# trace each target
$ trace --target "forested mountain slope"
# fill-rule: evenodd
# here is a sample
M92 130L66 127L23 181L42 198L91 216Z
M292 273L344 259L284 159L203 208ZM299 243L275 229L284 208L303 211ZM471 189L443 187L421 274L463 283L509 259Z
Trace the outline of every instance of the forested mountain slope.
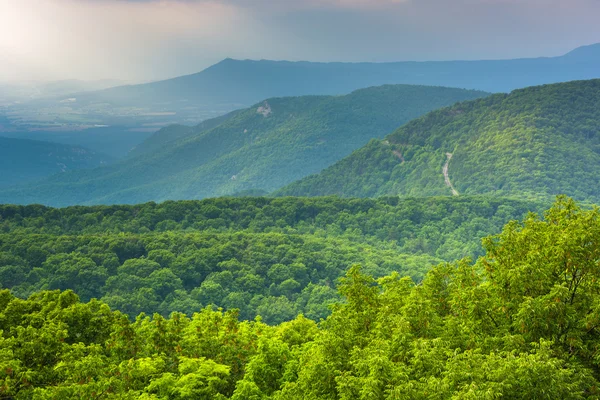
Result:
M446 163L448 180L460 195L487 194L526 198L546 197L564 193L579 199L596 202L600 199L600 79L534 87L456 105L430 113L407 124L383 140L375 140L319 174L305 178L280 190L277 195L319 196L333 194L354 197L372 197L384 195L414 196L419 195L452 195L452 191L445 179L444 174Z
M462 257L482 255L480 237L498 232L506 222L542 208L538 203L481 197L471 198L440 198L423 199L382 198L377 200L328 198L306 199L227 198L124 206L75 207L56 209L39 206L0 206L0 287L10 288L16 294L24 297L40 289L72 289L85 300L95 297L134 317L141 312L169 314L172 310L191 313L211 304L229 309L238 308L243 318L252 319L259 313L270 324L294 318L300 312L315 320L329 315L329 305L338 300L335 288L339 279L352 264L361 263L367 272L379 277L395 271L419 281L433 264Z
M162 150L166 146L168 146L186 137L193 136L217 127L231 118L243 110L239 110L228 113L222 116L206 120L194 126L178 125L170 125L161 129L142 142L129 151L128 158L134 158L143 154L150 154L154 152Z
M109 156L97 153L82 147L40 141L0 137L0 188L37 180L54 174L78 169L98 167L113 161Z
M134 203L172 199L191 199L227 195L250 189L272 191L303 177L321 170L349 154L375 137L382 137L404 123L429 111L461 101L488 95L482 92L436 87L389 85L360 90L345 96L311 96L269 99L250 108L226 116L221 124L207 131L201 123L193 134L185 130L174 133L181 138L170 141L173 132L159 133L147 147L157 150L145 152L144 147L128 160L107 167L52 178L35 187L25 187L0 193L0 203L39 203L52 205Z

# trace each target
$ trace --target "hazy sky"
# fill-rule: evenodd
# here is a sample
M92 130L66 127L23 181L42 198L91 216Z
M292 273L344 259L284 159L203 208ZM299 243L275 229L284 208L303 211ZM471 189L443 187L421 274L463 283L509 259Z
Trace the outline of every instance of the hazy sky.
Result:
M509 58L559 55L581 45L600 42L600 0L0 0L0 81L16 79L89 79L114 78L137 81L156 79L197 72L224 58L277 59L323 61L387 61Z

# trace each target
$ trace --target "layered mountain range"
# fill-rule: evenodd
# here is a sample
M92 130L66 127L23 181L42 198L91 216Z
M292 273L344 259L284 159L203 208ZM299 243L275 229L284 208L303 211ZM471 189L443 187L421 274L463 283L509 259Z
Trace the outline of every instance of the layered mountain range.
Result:
M309 96L268 99L248 108L202 123L196 127L174 126L163 129L135 148L127 159L106 167L57 175L42 182L5 191L0 194L0 203L40 203L52 205L133 203L179 199L193 199L229 195L248 190L270 192L301 178L320 171L364 145L372 138L381 138L397 127L430 111L462 101L488 96L485 92L448 88L402 85L389 85L360 90L345 96Z

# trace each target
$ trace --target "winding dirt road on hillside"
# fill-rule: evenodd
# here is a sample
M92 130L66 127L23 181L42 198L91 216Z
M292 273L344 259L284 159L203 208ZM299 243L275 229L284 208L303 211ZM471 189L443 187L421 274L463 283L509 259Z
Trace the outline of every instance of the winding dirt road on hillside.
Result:
M443 172L442 170L444 177L446 186L447 186L451 189L453 196L459 196L459 194L453 186L449 178L448 170L449 168L449 163L453 155L452 153L446 153L447 159L446 163L443 167Z

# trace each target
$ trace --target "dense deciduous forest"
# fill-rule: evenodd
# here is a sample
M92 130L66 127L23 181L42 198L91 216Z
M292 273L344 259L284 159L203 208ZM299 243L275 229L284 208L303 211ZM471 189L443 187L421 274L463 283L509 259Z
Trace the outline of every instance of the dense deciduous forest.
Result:
M316 196L335 195L355 197L452 195L441 172L449 154L453 154L448 169L450 181L460 194L491 194L521 198L551 198L563 192L582 201L600 201L600 181L596 172L600 166L600 80L589 80L533 87L463 103L432 112L405 125L383 140L373 140L365 146L322 172L293 183L277 192L278 195Z
M565 54L567 42L590 43L599 32L600 0L552 1L516 0L298 0L0 0L0 241L0 400L600 400L600 43L583 46ZM225 53L238 57L291 57L294 61L223 59ZM532 44L547 56L529 58ZM394 62L397 56L423 60Z
M139 315L134 321L100 301L82 302L73 291L40 291L23 300L5 290L0 292L0 393L4 398L27 399L85 398L94 399L480 399L512 398L529 399L594 399L599 397L600 299L600 210L584 210L563 196L542 217L531 213L520 222L509 222L500 233L483 239L484 254L473 263L469 258L437 265L419 282L395 273L376 279L354 264L339 281L338 290L343 300L332 306L332 314L318 323L303 316L275 325L265 324L261 318L240 322L238 311L207 307L191 315L173 313L168 317ZM83 214L84 209L56 210L36 208L5 209L2 215L13 235L26 231L27 210L41 220L40 215Z
M301 181L275 194L394 195L375 199L335 197L244 197L261 191L241 184L238 197L108 206L78 206L60 209L37 205L0 205L0 300L0 398L15 399L341 399L600 399L600 211L561 195L545 213L553 193L565 191L589 202L598 198L594 168L600 161L600 143L596 126L600 80L531 88L452 106L409 123L382 141L376 140L319 175ZM315 100L326 115L333 116L329 97L275 99L258 110L234 113L197 128L174 127L160 132L130 156L134 165L158 152L173 160L172 146L198 158L214 156L201 146L218 141L224 132L246 135L240 125L251 117L280 136L296 125L295 118L268 118L283 101L300 108ZM404 197L450 194L449 180L462 196L450 197ZM192 184L209 182L187 171L181 177ZM387 87L359 93L363 97L394 89ZM101 187L89 180L74 191ZM314 132L321 132L326 120L316 118ZM185 197L189 194L176 181L168 182ZM220 144L236 147L236 140Z
M128 206L100 206L57 209L40 206L0 206L0 284L22 298L42 289L72 289L85 301L95 297L134 318L141 312L158 312L165 316L174 311L190 313L209 305L215 305L228 309L238 309L242 319L252 319L259 315L268 323L278 323L292 319L299 313L316 321L329 315L329 305L338 301L337 281L352 264L360 263L366 272L378 278L396 271L419 282L433 264L467 256L474 257L482 254L480 237L499 232L504 224L542 206L536 203L486 197L410 199L385 198L377 200L330 198L227 198Z

